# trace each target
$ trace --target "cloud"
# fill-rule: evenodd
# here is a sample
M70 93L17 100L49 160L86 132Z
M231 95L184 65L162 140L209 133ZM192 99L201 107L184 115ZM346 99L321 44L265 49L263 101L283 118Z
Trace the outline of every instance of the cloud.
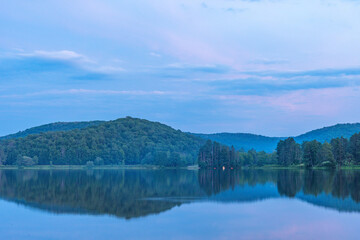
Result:
M148 77L151 76L155 81L161 79L175 79L187 81L187 82L192 81L209 81L211 78L208 76L221 76L228 73L232 71L230 67L223 65L214 65L206 64L202 65L183 63L171 63L173 64L168 64L161 66L153 66L145 68L144 72L145 71ZM137 70L137 73L140 74L141 70Z
M245 11L247 10L243 8L238 8L228 7L230 8L226 8L225 11L226 12L235 14L244 12Z
M190 64L174 63L175 64L170 64L163 68L162 69L162 70L167 71L176 71L189 73L193 72L202 73L218 73L216 74L226 73L232 70L227 66L223 65L194 65Z
M360 78L356 77L341 78L341 79L334 77L301 77L290 79L279 79L275 77L261 77L251 76L245 78L229 80L217 80L206 83L203 83L213 88L213 93L219 93L238 94L261 95L265 95L274 94L299 90L323 89L326 88L353 87L360 86Z
M202 0L186 1L121 1L93 0L89 3L84 0L75 0L71 2L12 0L4 2L0 12L0 72L2 109L33 123L32 118L17 113L31 111L26 108L8 108L18 99L3 96L15 96L25 103L36 93L31 100L48 101L67 101L67 107L59 108L59 117L65 108L69 118L79 112L72 109L72 100L76 98L83 106L88 105L87 111L93 119L101 116L104 105L115 115L120 112L126 114L137 108L138 114L148 111L155 111L158 116L174 114L174 122L189 129L194 127L193 115L198 116L196 127L209 126L220 131L226 122L227 130L235 131L253 125L253 132L276 134L275 125L292 129L309 128L317 119L316 108L324 117L326 108L331 114L335 109L348 109L337 118L333 116L321 118L316 124L320 125L335 120L347 121L359 119L360 113L355 103L360 99L349 90L349 96L339 94L347 89L356 89L360 86L360 25L359 4L354 1L332 0L330 5L322 0L304 1L243 0L225 1L206 1ZM2 114L4 129L13 121L11 115ZM296 111L312 118L301 117L291 118L289 114L296 114ZM189 94L180 96L181 101L166 101L180 95L182 91ZM45 113L52 116L57 109L49 108ZM181 109L185 98L189 103ZM100 109L97 113L92 109L96 106ZM112 60L121 58L121 63ZM164 96L155 101L156 96Z
M248 72L236 71L234 70L220 74L211 78L207 77L194 79L193 81L204 86L211 87L211 94L226 94L269 95L300 90L322 89L346 87L355 87L360 86L360 68L348 68L346 69L322 69L307 71L268 71Z
M275 77L283 78L304 77L302 76L321 77L332 77L353 76L360 76L360 66L358 67L353 68L333 69L324 69L305 71L301 71L285 72L287 71L282 72L268 73L263 73L259 75L271 75Z
M127 70L119 66L116 66L99 64L96 60L92 59L85 55L70 50L50 51L36 50L32 52L16 52L6 58L1 59L8 67L3 71L10 71L13 67L15 71L44 72L53 71L64 71L73 72L76 76L72 77L75 79L80 79L87 75L92 75L89 79L94 79L95 75L103 77L107 74L115 74L123 72Z
M157 90L152 91L136 90L109 90L87 89L66 89L64 90L49 90L37 92L33 92L21 94L1 95L0 94L0 98L24 98L40 96L63 95L120 95L141 96L152 95L157 96L165 95L186 94L182 92L159 91Z
M127 70L122 67L114 66L108 66L104 65L106 66L100 66L92 68L90 69L96 72L104 73L108 73L111 74L124 72Z
M37 50L31 53L20 53L16 54L19 56L30 57L35 57L48 59L65 60L88 63L94 63L94 61L90 60L88 57L70 50L50 51Z
M213 97L229 105L235 105L241 104L257 106L265 106L274 109L281 110L286 113L295 113L298 115L303 115L332 117L340 114L343 109L344 103L344 99L348 98L355 99L360 99L359 93L360 87L355 88L347 87L341 88L326 88L322 89L300 90L290 92L282 94L266 96L256 95L218 95Z
M256 59L248 62L251 64L267 65L284 64L289 63L289 60L285 59L275 59L259 58L261 59Z
M150 52L150 55L154 57L161 57L161 54L156 53L154 52Z

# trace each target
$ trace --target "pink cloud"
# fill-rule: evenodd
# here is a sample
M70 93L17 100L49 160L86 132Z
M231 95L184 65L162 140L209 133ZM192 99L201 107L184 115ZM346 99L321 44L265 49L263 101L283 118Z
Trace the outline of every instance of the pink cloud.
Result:
M348 99L355 101L354 99L360 98L359 93L359 88L345 87L341 88L330 88L318 89L298 90L279 95L264 96L254 95L218 95L214 97L221 100L226 104L235 105L241 103L245 103L251 105L260 105L284 111L285 112L316 116L333 116L340 113L343 110L344 106L348 104Z

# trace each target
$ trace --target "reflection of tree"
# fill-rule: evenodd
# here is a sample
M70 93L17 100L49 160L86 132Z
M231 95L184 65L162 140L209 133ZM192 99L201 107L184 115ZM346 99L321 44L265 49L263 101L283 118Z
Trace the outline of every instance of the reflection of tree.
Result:
M330 180L331 179L327 179L325 175L324 177L324 171L311 170L307 170L306 172L305 170L305 174L304 178L305 178L303 190L305 194L309 194L317 196L317 195L321 194L324 190L325 182Z
M279 194L289 197L294 197L302 190L304 194L316 196L323 193L330 194L334 197L344 199L350 196L355 202L360 202L360 171L354 171L316 170L224 170L200 170L198 175L200 187L209 195L217 194L221 192L237 186L241 186L245 185L252 186L269 182L276 183Z
M219 170L215 170L201 169L198 176L200 187L209 195L216 194L220 192L228 189L235 186L235 181L234 177L235 177L234 171L227 170L225 171Z
M350 197L356 202L360 202L360 171L280 170L216 170L202 169L198 172L182 170L118 170L57 171L5 170L0 171L0 197L38 208L60 213L65 212L100 214L108 214L126 218L132 218L162 212L181 204L181 198L190 201L194 198L205 198L211 195L218 195L217 201L223 201L220 192L247 186L247 189L257 186L256 194L252 195L246 191L241 192L242 196L227 194L227 198L232 198L233 201L242 201L240 199L257 200L259 193L262 198L269 196L274 196L273 192L267 192L265 183L276 184L278 193L289 197L294 197L301 191L306 195L316 196L321 201L319 194L326 193L328 198L344 199Z
M284 195L289 197L293 197L301 190L303 183L303 176L300 171L288 170L281 170L278 172L277 187L278 191L280 195Z
M138 171L134 170L116 171L103 171L99 170L85 171L6 171L0 171L0 194L1 198L17 201L55 212L85 212L93 214L109 214L127 218L143 216L164 211L180 204L180 201L167 201L153 200L157 198L174 198L201 196L202 192L197 186L197 174L193 171L164 171L160 170L156 171Z
M333 196L344 199L350 194L350 188L352 176L353 175L352 173L348 173L344 171L338 171L334 178L334 183L332 193Z
M218 169L214 170L204 169L200 169L198 175L200 187L209 195L218 194L219 192L227 190L234 187L238 185L242 186L246 184L252 186L259 184L263 184L269 181L276 182L277 171L251 170L235 170L237 169L229 170L220 170Z
M360 172L354 172L353 177L352 184L350 188L351 190L351 195L352 199L358 203L360 202Z

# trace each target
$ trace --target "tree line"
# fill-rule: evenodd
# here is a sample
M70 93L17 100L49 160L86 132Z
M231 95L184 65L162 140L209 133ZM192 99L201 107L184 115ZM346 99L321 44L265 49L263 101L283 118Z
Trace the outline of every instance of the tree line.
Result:
M316 140L310 141L306 141L301 144L297 143L293 138L288 138L284 140L280 140L277 145L276 151L272 153L267 153L263 151L258 152L252 149L246 152L242 150L238 151L232 146L230 147L222 145L217 142L213 142L209 139L200 149L198 156L199 167L204 168L237 168L247 166L260 166L269 165L292 166L317 167L330 167L330 168L360 164L360 133L352 135L349 140L342 137L333 139L329 142L321 143Z
M244 166L260 166L272 164L277 164L276 153L267 153L263 151L257 152L256 150L252 149L246 152L245 150L236 151L234 147L226 146L214 141L209 140L200 148L198 156L198 161L199 167L204 168L223 168L221 167L230 168L238 168Z
M334 138L329 142L321 143L316 140L303 142L301 145L295 142L294 138L289 138L285 140L282 140L278 143L276 151L279 165L287 166L300 164L309 167L323 166L326 167L339 167L348 165L356 165L360 164L360 132L351 136L350 139L342 138Z

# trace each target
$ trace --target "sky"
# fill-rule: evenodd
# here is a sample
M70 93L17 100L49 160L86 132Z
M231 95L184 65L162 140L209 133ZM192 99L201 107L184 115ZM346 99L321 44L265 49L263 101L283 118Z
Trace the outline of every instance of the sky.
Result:
M50 0L44 1L0 0L0 136L51 122L64 121L111 120L127 116L143 118L164 123L180 130L200 133L229 132L243 132L274 136L294 136L314 129L339 123L360 122L360 0L174 0L170 1L148 0L117 1L113 0Z

